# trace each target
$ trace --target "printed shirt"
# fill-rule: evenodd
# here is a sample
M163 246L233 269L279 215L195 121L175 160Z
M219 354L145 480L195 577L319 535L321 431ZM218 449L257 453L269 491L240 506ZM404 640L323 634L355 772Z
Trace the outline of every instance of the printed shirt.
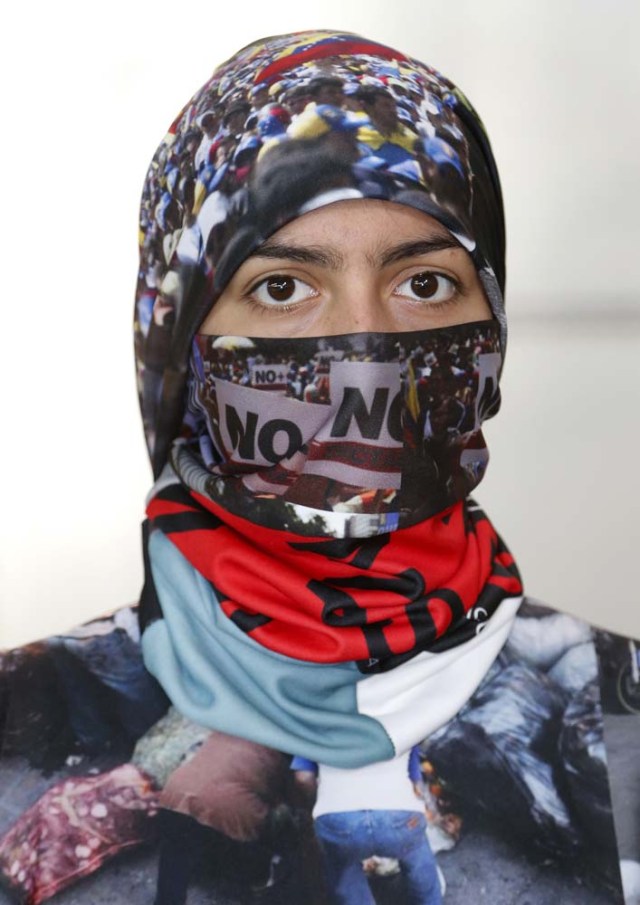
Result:
M500 652L480 684L453 716L418 745L428 842L446 879L446 904L474 901L482 895L497 905L513 903L524 888L531 903L557 901L587 905L633 902L640 862L640 644L525 599ZM143 664L133 609L127 608L70 632L0 654L0 904L21 901L36 905L56 895L57 903L148 902L156 883L162 789L181 764L195 756L211 733L180 715ZM273 880L282 902L323 902L322 869L308 853L314 849L312 812L293 794L278 792L276 809L281 827L284 813L296 832L264 832L265 843L288 869ZM234 842L221 868L195 868L191 881L208 901L243 902L253 881L245 866L256 854ZM369 879L381 901L386 892L402 902L393 872L376 878L374 861ZM373 770L371 774L371 806L379 797ZM427 695L414 709L434 705ZM191 816L197 818L197 794ZM113 857L127 849L126 859Z

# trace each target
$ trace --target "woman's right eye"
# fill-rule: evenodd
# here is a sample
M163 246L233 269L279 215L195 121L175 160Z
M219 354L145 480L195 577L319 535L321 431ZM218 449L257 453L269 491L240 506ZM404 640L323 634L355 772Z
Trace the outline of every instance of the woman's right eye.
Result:
M317 291L307 283L300 279L287 275L276 274L263 279L252 286L248 293L248 297L266 306L276 307L287 305L293 305L318 295Z

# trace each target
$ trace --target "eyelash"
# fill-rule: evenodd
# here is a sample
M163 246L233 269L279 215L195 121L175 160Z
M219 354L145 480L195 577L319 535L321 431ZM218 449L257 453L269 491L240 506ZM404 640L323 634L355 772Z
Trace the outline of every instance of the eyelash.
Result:
M268 306L259 302L247 295L243 298L243 302L247 305L250 311L271 316L285 315L293 312L298 306L280 305Z

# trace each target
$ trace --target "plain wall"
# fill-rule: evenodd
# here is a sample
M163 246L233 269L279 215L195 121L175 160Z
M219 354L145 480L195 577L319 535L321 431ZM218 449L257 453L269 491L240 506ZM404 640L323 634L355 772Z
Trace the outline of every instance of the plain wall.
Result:
M3 477L0 561L0 647L33 639L136 599L141 583L139 527L150 479L135 400L131 326L137 259L137 205L148 161L173 117L219 62L248 42L264 35L316 27L354 30L403 50L442 70L469 95L489 129L503 181L508 223L508 304L512 331L505 372L503 411L485 431L494 461L476 494L519 559L529 593L599 623L640 637L638 495L640 312L638 117L640 5L632 0L557 0L550 2L402 0L242 3L223 7L210 2L116 1L101 6L62 0L12 7L3 39L2 240L3 312L0 365L3 422L0 462Z

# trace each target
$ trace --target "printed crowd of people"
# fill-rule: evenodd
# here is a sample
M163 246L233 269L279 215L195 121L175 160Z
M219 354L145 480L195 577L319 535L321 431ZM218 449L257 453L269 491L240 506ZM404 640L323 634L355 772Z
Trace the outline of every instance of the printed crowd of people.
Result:
M483 356L498 359L495 329L485 323L470 326L467 337L453 339L447 331L436 332L427 347L422 339L407 339L403 342L380 335L376 340L369 337L365 347L361 336L313 339L305 349L280 347L278 353L257 349L248 337L198 337L194 346L194 372L199 375L198 387L191 385L189 414L184 433L192 439L208 468L215 473L228 443L240 442L246 428L237 426L232 431L233 438L221 428L221 412L226 412L226 404L219 399L215 382L222 381L266 393L262 409L274 411L270 401L276 396L325 405L340 405L331 377L334 365L354 364L353 386L359 387L358 365L398 360L398 387L405 402L400 410L397 440L403 440L402 462L410 457L412 481L420 481L439 472L443 462L449 462L456 481L471 485L485 468L488 458L484 441L479 431L480 405L485 410L498 404L497 385L481 375ZM341 512L385 512L397 495L392 481L384 488L364 493L359 486L316 476L306 486L306 504ZM375 468L375 452L371 446L351 442L340 448L338 459ZM452 487L444 483L438 491L445 500ZM373 404L363 399L361 415ZM394 344L391 357L385 345ZM217 437L215 450L210 437ZM337 385L342 386L344 371Z
M410 411L412 393L423 403L418 409L424 414L418 427L421 437L465 434L476 430L476 416L473 387L478 378L480 355L495 351L494 344L480 325L463 343L453 341L445 334L435 339L427 350L421 344L409 349L397 343L400 382ZM330 366L333 361L372 362L385 359L374 346L364 352L348 347L341 341L341 348L335 348L329 338L318 342L318 351L301 361L294 355L276 354L268 358L248 347L219 347L216 356L198 364L207 379L208 395L204 402L210 405L215 394L215 379L223 380L240 385L278 392L295 399L329 405L331 398ZM250 343L243 337L235 340Z

